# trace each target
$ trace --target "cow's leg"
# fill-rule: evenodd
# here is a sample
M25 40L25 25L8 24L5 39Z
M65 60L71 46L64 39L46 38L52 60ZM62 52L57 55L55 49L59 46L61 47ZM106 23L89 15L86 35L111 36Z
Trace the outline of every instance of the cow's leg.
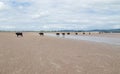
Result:
M23 34L20 35L23 37Z
M20 36L19 34L18 37Z

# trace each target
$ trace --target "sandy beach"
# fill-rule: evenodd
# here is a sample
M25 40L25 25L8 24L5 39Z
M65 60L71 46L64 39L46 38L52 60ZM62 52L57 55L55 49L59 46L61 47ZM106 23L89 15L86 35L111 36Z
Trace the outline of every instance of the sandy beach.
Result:
M48 36L41 36L36 32L23 32L23 37L16 37L15 33L13 32L0 32L0 74L120 74L120 46L118 45L114 45L103 43L93 42L81 40L76 40L61 38L54 37ZM100 37L104 36L102 37L119 38L120 36L120 34L103 34L98 36Z

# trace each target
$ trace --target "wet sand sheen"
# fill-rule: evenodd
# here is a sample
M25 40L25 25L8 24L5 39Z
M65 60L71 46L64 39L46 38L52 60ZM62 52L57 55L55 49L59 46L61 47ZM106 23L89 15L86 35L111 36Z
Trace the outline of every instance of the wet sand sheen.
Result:
M59 36L61 38L65 37L64 38L78 40L83 40L96 42L100 42L110 44L116 45L120 45L120 38L115 38L103 37L91 36L92 35L87 36L73 35L67 35L63 36L61 35ZM46 34L46 35L56 37L58 37L58 36L57 36L54 34L48 34L50 33Z
M17 38L15 34L11 32L10 34L9 32L7 33L1 32L0 35L0 74L119 74L120 72L120 46L109 45L107 44L101 43L97 43L80 40L80 41L75 40L71 40L53 37L45 36L39 36L39 34L31 32L32 33L24 33L24 37Z

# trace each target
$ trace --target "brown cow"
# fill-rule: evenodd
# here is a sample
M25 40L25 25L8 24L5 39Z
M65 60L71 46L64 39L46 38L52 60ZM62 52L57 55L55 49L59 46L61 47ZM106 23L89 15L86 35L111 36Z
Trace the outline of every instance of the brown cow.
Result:
M89 34L90 35L91 35L90 31Z
M86 32L83 32L83 36L85 33Z

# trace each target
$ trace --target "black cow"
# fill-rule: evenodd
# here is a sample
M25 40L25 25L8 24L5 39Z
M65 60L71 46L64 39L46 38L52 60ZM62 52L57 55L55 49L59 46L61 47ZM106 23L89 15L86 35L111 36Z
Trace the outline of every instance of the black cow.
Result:
M16 32L17 37L21 36L22 38L23 36L22 32Z
M65 33L62 33L64 39L65 36Z
M44 36L44 33L39 33L40 36Z
M70 35L70 33L67 33L67 35Z
M78 35L78 33L74 33L77 35Z
M62 33L63 37L65 34L66 33Z
M60 33L56 33L57 36L61 34Z

